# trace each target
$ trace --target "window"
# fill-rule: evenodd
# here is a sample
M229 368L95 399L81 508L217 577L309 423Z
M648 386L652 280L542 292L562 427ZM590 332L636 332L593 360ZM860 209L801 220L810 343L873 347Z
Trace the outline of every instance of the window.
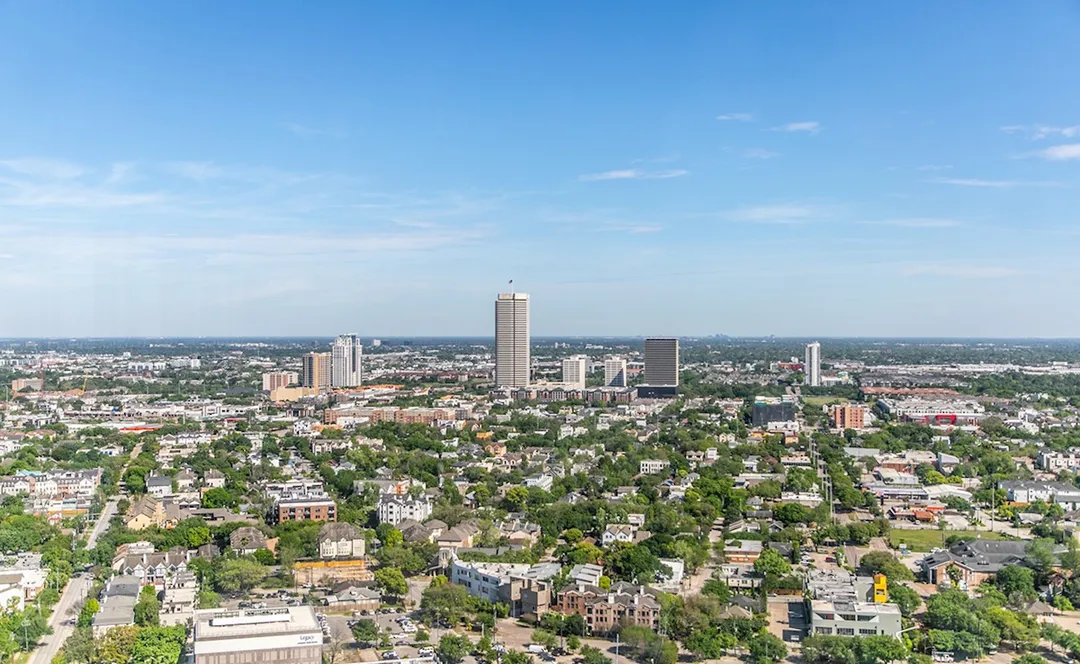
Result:
M860 629L858 633L862 636L872 636L877 634L877 631L873 629Z
M844 636L854 636L854 628L841 628L836 629L837 635Z
M818 634L825 635L832 635L834 630L830 627L821 627L816 630Z

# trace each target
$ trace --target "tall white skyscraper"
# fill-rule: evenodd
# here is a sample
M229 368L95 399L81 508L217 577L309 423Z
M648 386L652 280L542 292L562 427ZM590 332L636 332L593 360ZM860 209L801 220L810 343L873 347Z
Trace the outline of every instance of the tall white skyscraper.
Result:
M679 382L679 344L677 338L647 338L644 345L645 367L644 365L645 383L652 386L677 386Z
M499 387L527 387L530 381L531 357L529 322L529 295L522 293L502 293L497 296L495 311L495 353L496 357L495 384Z
M804 385L809 386L816 387L821 385L821 346L820 342L813 342L806 345L804 368Z
M577 355L562 359L562 382L568 386L578 389L584 390L586 386L586 378L588 371L588 366L589 358L585 355Z
M627 362L625 358L613 356L606 359L604 363L604 385L610 387L627 387Z
M362 382L362 346L355 334L346 334L337 336L332 346L331 359L332 387L359 387Z

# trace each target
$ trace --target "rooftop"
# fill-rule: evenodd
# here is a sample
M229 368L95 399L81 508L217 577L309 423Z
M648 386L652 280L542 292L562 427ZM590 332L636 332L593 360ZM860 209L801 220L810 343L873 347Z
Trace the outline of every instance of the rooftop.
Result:
M322 644L321 629L316 620L314 609L309 606L299 606L257 610L228 610L216 609L195 611L194 620L194 636L196 653L219 651L219 649L212 650L202 647L207 641L234 640L273 636L313 633L318 635L316 643Z

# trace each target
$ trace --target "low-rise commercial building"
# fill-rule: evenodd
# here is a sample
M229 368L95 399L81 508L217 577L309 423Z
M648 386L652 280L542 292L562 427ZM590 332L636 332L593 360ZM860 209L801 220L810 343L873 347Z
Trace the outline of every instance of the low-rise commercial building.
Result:
M855 636L862 637L884 635L897 638L902 628L900 608L895 604L848 601L811 600L811 633L826 636Z
M314 609L307 606L255 610L199 610L194 613L194 664L235 664L247 662L287 662L291 664L322 664L323 633L316 619Z

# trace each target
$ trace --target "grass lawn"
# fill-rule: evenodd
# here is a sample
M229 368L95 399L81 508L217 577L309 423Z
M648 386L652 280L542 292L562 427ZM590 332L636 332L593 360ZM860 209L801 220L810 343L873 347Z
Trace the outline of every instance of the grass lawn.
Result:
M901 543L906 543L909 551L922 552L927 552L942 545L942 532L936 529L911 530L907 529L892 529L889 534L890 545L897 549ZM977 532L973 530L947 530L943 532L946 538L956 535L972 539L980 538L986 540L999 540L1004 538L1000 533L981 530Z
M804 396L802 399L805 405L816 408L820 408L821 406L836 403L843 403L847 400L838 397L820 396Z

